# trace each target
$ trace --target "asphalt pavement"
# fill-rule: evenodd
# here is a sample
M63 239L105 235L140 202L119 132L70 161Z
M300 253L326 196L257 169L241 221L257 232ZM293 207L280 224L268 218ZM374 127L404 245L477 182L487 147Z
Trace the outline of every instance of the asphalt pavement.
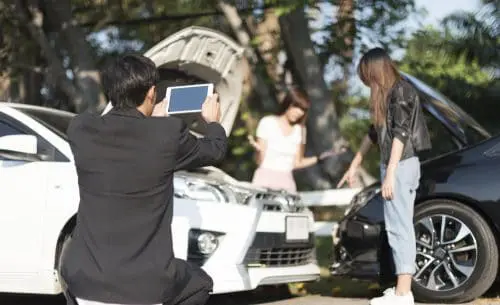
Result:
M250 299L246 300L240 296L226 295L224 296L217 296L211 299L207 305L368 305L368 299L360 299L340 298L317 296L293 297L284 298L270 301L260 300L255 301ZM65 305L64 299L59 296L46 296L24 295L6 295L0 294L0 305ZM488 300L479 300L461 305L500 305L500 300L490 299ZM438 305L436 304L425 304L428 305Z

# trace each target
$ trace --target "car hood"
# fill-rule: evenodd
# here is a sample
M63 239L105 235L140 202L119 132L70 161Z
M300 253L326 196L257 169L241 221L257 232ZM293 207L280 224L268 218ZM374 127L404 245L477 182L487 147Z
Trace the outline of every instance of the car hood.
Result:
M214 89L219 95L221 107L221 124L229 136L238 111L242 93L243 79L245 71L242 64L243 48L225 35L217 31L203 27L191 26L171 35L148 50L144 55L152 60L159 69L169 69L176 70L210 83L214 83ZM205 125L201 120L200 114L186 115L182 117L190 125L192 130L199 134L203 134Z
M403 77L415 86L419 92L422 99L422 106L433 116L448 128L455 138L456 137L464 146L469 146L491 137L488 131L484 128L462 109L448 98L435 89L429 86L422 81L412 76L402 72Z
M255 186L248 182L238 180L232 177L220 169L215 167L209 166L205 167L186 171L181 171L176 173L177 176L189 177L201 179L206 180L204 181L220 184L229 184L241 188L253 191L260 192L264 192L268 191L267 189Z

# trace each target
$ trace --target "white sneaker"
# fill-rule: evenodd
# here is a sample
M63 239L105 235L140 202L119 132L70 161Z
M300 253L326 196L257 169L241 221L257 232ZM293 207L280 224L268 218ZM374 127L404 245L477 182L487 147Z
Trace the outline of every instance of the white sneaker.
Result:
M390 289L386 289L383 293L383 296L370 300L370 305L414 305L414 298L412 293L411 292L406 295L402 296L399 296L395 294L395 288L388 288Z

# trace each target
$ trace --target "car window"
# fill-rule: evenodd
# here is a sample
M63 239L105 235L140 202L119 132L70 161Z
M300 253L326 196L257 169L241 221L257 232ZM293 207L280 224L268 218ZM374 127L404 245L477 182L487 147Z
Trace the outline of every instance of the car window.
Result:
M429 133L431 139L432 147L429 151L420 152L419 156L421 160L425 160L433 158L456 150L460 148L460 145L457 141L451 134L444 124L434 117L428 111L424 111L424 117L425 117Z
M59 115L52 113L42 111L37 109L23 108L17 108L18 111L20 111L29 116L62 138L67 140L66 131L72 118L71 116L65 115Z
M23 132L22 132L7 122L3 121L0 120L0 137L12 135L22 134L26 134Z
M24 134L33 135L37 137L37 154L44 155L45 157L44 161L70 161L61 153L49 142L44 138L23 124L16 120L12 118L8 117L4 115L0 115L0 137L9 135Z

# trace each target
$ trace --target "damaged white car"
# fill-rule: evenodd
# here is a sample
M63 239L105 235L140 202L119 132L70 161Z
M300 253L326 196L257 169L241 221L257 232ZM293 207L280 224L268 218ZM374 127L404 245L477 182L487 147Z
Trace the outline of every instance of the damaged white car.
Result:
M174 183L175 190L173 227L174 251L176 256L196 263L203 267L214 280L214 294L256 289L260 285L312 281L319 278L319 269L315 258L313 217L311 212L301 205L300 198L289 193L258 189L246 183L237 181L217 168L203 168L190 172L176 172ZM65 241L74 228L79 199L77 179L71 151L64 132L74 114L49 108L0 102L0 292L47 294L59 294L61 289L58 279L58 263ZM229 136L238 108L242 89L241 47L225 36L210 29L189 27L167 38L145 53L159 66L162 79L194 79L214 83L221 100L223 126ZM196 117L186 117L195 133L203 135L203 124L198 124Z

